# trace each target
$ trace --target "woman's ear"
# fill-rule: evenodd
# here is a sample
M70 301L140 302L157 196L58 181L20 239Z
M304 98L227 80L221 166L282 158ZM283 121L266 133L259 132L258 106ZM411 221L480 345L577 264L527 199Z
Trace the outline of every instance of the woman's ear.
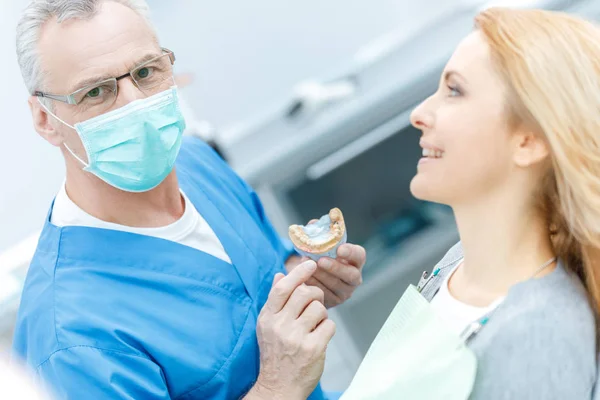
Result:
M538 164L546 160L550 153L548 144L543 138L530 131L524 131L526 132L515 133L515 146L513 158L516 165L523 168Z
M64 143L65 138L61 131L55 127L55 124L52 124L51 118L53 118L41 104L38 97L34 96L31 96L28 101L35 130L41 137L54 146L59 147Z

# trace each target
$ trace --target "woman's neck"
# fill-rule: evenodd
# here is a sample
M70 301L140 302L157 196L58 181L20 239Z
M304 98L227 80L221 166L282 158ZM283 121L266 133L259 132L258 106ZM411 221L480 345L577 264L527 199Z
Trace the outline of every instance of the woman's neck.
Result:
M517 203L517 196L497 196L475 204L467 204L454 208L457 223L464 254L464 262L452 278L451 286L456 297L469 303L484 305L507 293L511 286L532 277L544 263L554 256L548 228L545 219L538 213L534 212L532 207ZM549 266L537 276L542 276L552 271L553 266Z

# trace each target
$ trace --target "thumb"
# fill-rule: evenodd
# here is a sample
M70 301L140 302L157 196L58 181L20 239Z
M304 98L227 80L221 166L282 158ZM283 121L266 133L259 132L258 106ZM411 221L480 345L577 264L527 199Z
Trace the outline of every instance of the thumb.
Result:
M313 274L317 268L317 264L313 261L308 261L295 268L285 277L280 273L275 276L273 286L269 294L266 304L273 313L277 313L281 311L290 297L297 287L305 283Z

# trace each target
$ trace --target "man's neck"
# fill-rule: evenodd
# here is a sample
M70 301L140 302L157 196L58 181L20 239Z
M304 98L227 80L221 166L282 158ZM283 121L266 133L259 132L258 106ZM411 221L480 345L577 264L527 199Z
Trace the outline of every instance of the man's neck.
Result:
M119 190L107 184L91 174L80 171L71 172L67 168L66 191L70 199L85 212L103 221L131 227L149 228L166 226L178 220L184 213L185 205L179 189L177 177L174 170L158 187L150 191L142 193L130 193Z
M455 287L473 289L470 297L489 300L506 294L511 286L532 277L543 263L554 256L546 222L539 213L535 213L530 205L519 204L518 196L495 196L475 204L464 205L454 208L464 254L464 265L458 270L452 279L457 281ZM549 267L540 276L551 271Z

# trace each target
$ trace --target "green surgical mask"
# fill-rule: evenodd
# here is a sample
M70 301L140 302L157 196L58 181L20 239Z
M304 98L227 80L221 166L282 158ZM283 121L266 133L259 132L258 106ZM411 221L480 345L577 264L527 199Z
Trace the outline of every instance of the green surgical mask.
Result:
M60 122L77 131L86 151L88 162L86 163L65 145L68 151L80 162L84 165L84 169L114 187L127 192L146 192L158 186L172 171L181 146L183 132L185 128L185 121L179 107L177 88L173 88L142 100L136 100L123 107L72 126L57 117L42 104L45 109Z

